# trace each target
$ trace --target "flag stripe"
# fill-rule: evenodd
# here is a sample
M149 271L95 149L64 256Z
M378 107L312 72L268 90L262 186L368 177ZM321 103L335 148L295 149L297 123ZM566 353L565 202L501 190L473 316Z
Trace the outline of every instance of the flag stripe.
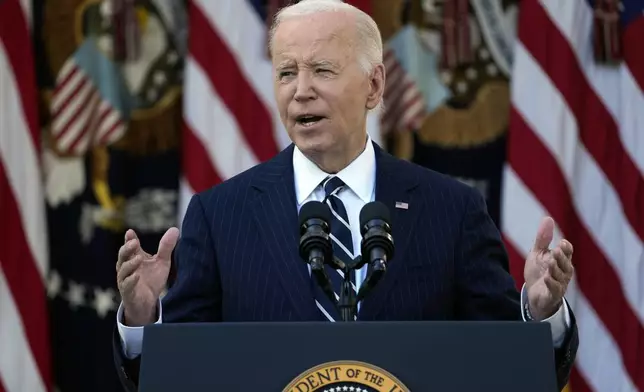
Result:
M592 390L586 382L584 378L580 373L577 367L573 367L570 377L569 386L564 392L591 392ZM569 387L574 385L574 391Z
M629 69L624 65L612 67L596 63L593 59L592 47L578 37L592 37L593 21L593 12L585 0L573 0L566 2L555 0L543 0L540 6L530 1L526 5L529 13L533 6L536 14L528 19L527 23L534 27L535 18L545 24L541 28L552 33L548 40L548 51L552 51L550 58L557 61L549 62L550 69L559 80L566 82L565 77L572 77L567 83L566 98L577 102L575 109L599 110L598 113L586 114L592 129L601 126L605 127L605 131L598 134L589 133L600 154L602 145L599 141L604 141L604 151L611 151L611 155L619 154L612 162L624 161L626 172L619 172L621 176L632 175L633 180L641 183L644 170L644 140L641 136L641 128L644 124L644 96L638 87ZM539 54L547 53L541 45ZM619 150L610 150L614 143ZM635 164L640 171L631 170ZM640 215L640 222L644 219L644 215ZM584 112L575 112L579 115ZM612 175L613 171L606 174Z
M82 70L76 67L70 59L67 64L73 67L73 72L67 75L62 82L55 87L52 98L50 112L51 110L52 117L57 118L73 101L73 99L78 93L88 83L88 79Z
M3 269L9 262L3 260L3 256L0 256L0 309L2 317L0 317L0 346L2 350L0 354L0 380L5 386L6 392L14 392L25 391L32 392L47 391L32 352L33 345L29 345L29 335L25 333L24 323L25 317L16 307L17 296L13 292L23 296L39 294L37 292L32 294L25 290L15 291L15 287L10 287L9 280L16 276L5 276ZM33 323L40 320L32 320ZM0 391L2 391L2 385L0 385Z
M644 389L644 373L639 371L642 365L639 358L644 351L644 330L633 310L626 300L618 278L603 252L597 246L587 228L580 220L565 180L559 168L546 149L516 111L511 112L511 125L513 134L510 140L509 160L521 180L540 201L562 229L566 236L575 246L575 258L584 261L576 264L576 273L579 278L579 286L616 341L621 351L624 363L635 384ZM604 300L605 293L610 293L611 301Z
M37 267L44 279L48 255L46 236L46 228L42 222L45 215L42 196L43 192L39 164L39 158L36 149L39 144L34 145L29 126L28 113L24 111L17 98L20 94L19 88L26 87L28 83L18 83L10 72L13 68L3 49L3 41L0 41L0 98L2 114L0 118L0 162L4 160L6 173L13 188L20 211L21 223L27 234L27 241L31 250Z
M624 54L625 60L639 87L640 91L644 92L644 51L634 45L626 48ZM640 42L644 36L644 17L641 17L629 25L624 34L624 41ZM644 128L644 124L640 123L640 130Z
M213 185L221 182L221 178L216 172L209 155L201 141L195 137L195 133L184 123L183 126L182 139L184 151L190 151L190 155L184 154L182 160L183 169L188 182L193 187L192 192L201 192L207 189Z
M606 255L610 255L610 261L624 287L628 299L634 309L639 309L639 318L644 321L644 298L641 297L639 287L642 282L641 275L632 273L644 262L639 259L644 253L642 243L625 218L618 196L610 184L578 138L579 132L574 116L548 77L519 43L515 49L515 64L522 68L524 77L513 85L514 107L531 129L535 130L537 136L555 160L565 179L569 183L570 191L582 222L586 227L593 228L594 240ZM541 107L552 107L548 116L543 116ZM598 198L602 201L602 209L597 208ZM562 134L559 130L561 126L568 131Z
M32 4L33 0L20 0L20 4L26 27L28 31L31 31L32 17Z
M384 65L386 66L387 80L383 99L385 104L385 110L382 116L382 133L386 134L398 131L409 131L421 126L422 121L426 114L425 100L417 85L409 76L396 57L395 51L390 48L386 48L384 55Z
M191 33L201 38L190 42L190 52L205 74L222 101L234 116L245 140L259 161L264 161L273 157L278 151L276 142L273 136L272 116L260 100L240 69L239 64L227 46L218 33L226 30L219 29L217 34L200 7L194 7L191 16ZM207 7L206 10L213 10L207 15L223 15L229 20L237 24L242 19L236 19L234 14L228 15L220 10L214 13L215 7ZM235 11L237 7L231 7L229 11Z
M185 88L186 94L201 98L197 100L192 100L184 109L184 115L186 124L208 153L210 165L216 167L216 171L222 179L227 179L259 163L253 148L239 130L237 119L220 97L217 90L213 88L202 66L189 56L186 63L186 71ZM252 108L247 108L249 114L253 112ZM196 184L192 184L193 188L201 188ZM268 128L264 128L263 132L268 132Z
M636 391L630 378L624 369L618 346L605 329L602 322L580 290L577 282L578 274L568 288L566 298L574 311L579 328L580 344L576 362L578 366L571 375L572 392L596 391ZM534 240L534 229L547 212L534 195L511 168L506 168L504 182L505 192L514 196L503 200L504 215L502 223L505 230L504 236L513 274L519 285L523 284L523 267L525 258ZM562 236L557 228L552 243L557 243ZM521 220L511 219L511 213L521 213ZM574 260L582 260L578 254L576 245ZM593 389L586 383L586 378L590 381ZM519 249L526 249L522 253Z
M567 291L579 325L580 347L570 383L572 391L644 391L644 290L644 235L644 139L641 132L644 122L644 96L629 58L625 63L610 66L595 62L592 49L593 10L585 0L527 0L522 2L519 21L519 37L514 58L512 81L512 109L509 136L508 170L504 180L503 231L508 243L527 244L533 239L516 240L526 223L527 218L536 214L552 216L575 247L576 278ZM517 254L510 256L515 277L521 271L523 262ZM625 54L637 47L638 40L623 38ZM519 183L525 184L523 198L518 188Z
M19 98L28 126L27 130L31 138L32 145L38 145L38 120L36 89L35 79L33 75L34 69L34 62L30 49L30 45L24 46L25 41L17 37L30 37L25 16L18 0L4 0L0 5L0 44L4 46L4 51L16 82L18 95L14 98ZM4 116L10 112L2 112ZM30 39L27 43L31 43Z
M87 101L91 96L94 91L96 91L89 79L83 78L74 88L67 99L60 107L58 111L52 115L52 134L58 139L66 134L82 112L86 110Z
M543 35L526 34L522 42L542 68L546 71L574 114L579 125L580 137L587 149L607 176L608 180L612 183L619 196L627 218L639 236L644 241L644 180L640 172L624 149L619 137L617 126L613 119L588 83L567 41L550 19L543 7L535 0L527 0L523 11L523 15L530 15L521 19L522 28L547 30ZM578 99L582 95L584 100ZM550 38L545 40L542 36Z
M0 376L4 389L8 392L23 390L36 391L46 391L50 382L50 368L47 308L43 281L47 269L48 251L42 180L39 167L40 161L38 153L40 146L35 77L30 35L28 10L17 0L5 0L0 3L0 212L3 221L0 227L0 307L2 315L0 320Z
M77 100L78 106L69 122L65 125L62 132L56 138L57 143L63 151L72 150L74 149L74 143L77 138L87 131L87 125L94 113L93 109L95 104L100 98L98 91L96 89L92 88L82 100L83 101Z
M256 11L255 7L246 0L225 0L226 5L216 6L209 0L194 0L213 27L215 31L226 45L244 77L262 105L269 113L272 126L272 135L278 150L291 143L282 124L274 97L272 64L268 56L266 47L267 27L265 22ZM238 21L244 21L241 25ZM226 8L226 12L221 11Z
M31 249L25 239L25 233L16 198L11 190L13 188L6 174L4 162L0 161L0 214L2 221L0 228L0 238L3 242L0 246L0 269L6 279L0 285L5 285L1 290L12 294L13 299L12 303L17 311L16 317L11 316L11 309L8 305L4 307L0 321L0 336L6 336L12 343L8 345L2 345L3 349L0 352L0 361L4 365L11 365L10 369L4 368L0 369L4 381L8 382L7 373L13 374L17 369L24 369L28 376L34 378L32 382L42 384L44 380L49 380L48 322L43 281L34 261ZM21 384L17 383L9 383L9 392L13 392ZM23 354L21 346L30 348L30 354ZM33 366L29 361L32 352L37 366ZM15 333L20 330L25 330L20 335ZM18 349L6 349L15 345ZM8 314L3 311L6 307Z

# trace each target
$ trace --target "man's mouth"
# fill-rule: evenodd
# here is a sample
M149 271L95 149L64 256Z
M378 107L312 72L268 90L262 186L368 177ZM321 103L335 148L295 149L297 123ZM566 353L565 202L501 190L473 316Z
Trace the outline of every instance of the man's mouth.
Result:
M315 124L323 119L325 117L315 115L307 114L304 115L296 116L296 120L297 124L304 126L310 126Z

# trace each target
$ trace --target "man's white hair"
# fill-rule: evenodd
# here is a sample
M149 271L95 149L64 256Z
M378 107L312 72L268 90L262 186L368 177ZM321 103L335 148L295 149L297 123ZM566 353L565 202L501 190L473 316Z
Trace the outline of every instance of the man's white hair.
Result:
M366 13L354 6L343 2L343 0L302 0L297 3L286 7L282 9L276 14L269 32L269 49L272 53L273 40L276 29L283 21L294 18L322 12L346 12L352 15L356 18L356 26L358 38L358 61L365 74L369 75L377 65L382 64L383 60L383 45L380 31L375 21ZM378 112L384 110L382 99L374 110Z
M358 8L346 3L341 0L301 0L300 2L286 7L280 10L276 15L270 30L269 49L272 50L273 37L276 29L283 21L293 18L321 12L334 12L341 11L349 13L356 17L356 25L358 36L360 53L358 59L361 67L365 73L370 74L375 66L382 63L383 59L383 47L381 35L378 27L375 21L367 14Z

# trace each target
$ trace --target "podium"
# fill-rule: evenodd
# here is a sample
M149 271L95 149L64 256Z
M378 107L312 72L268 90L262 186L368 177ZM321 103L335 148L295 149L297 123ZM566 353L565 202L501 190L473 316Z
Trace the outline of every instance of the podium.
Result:
M303 322L160 324L145 327L138 389L143 392L188 391L194 392L207 391L370 392L374 391L393 392L471 392L480 391L509 392L553 392L557 390L554 357L550 327L547 323L505 322L443 322Z

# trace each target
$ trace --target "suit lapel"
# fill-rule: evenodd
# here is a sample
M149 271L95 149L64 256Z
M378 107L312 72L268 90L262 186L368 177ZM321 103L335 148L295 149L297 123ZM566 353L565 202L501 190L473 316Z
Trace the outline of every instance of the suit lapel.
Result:
M396 280L396 275L404 266L406 256L412 231L416 222L421 214L423 207L422 198L416 191L418 180L407 167L409 163L400 161L382 150L379 146L374 145L376 156L376 200L387 206L391 214L391 223L395 249L393 258L388 262L388 268L383 278L361 304L360 315L368 315L367 319L375 316L384 301L389 290Z
M260 192L255 200L251 203L256 222L268 250L275 265L275 270L285 291L292 302L296 311L303 320L319 319L319 314L315 304L307 265L299 255L299 238L297 205L295 197L294 180L292 161L293 145L279 153L272 161L264 165L263 169L253 179L251 185Z

